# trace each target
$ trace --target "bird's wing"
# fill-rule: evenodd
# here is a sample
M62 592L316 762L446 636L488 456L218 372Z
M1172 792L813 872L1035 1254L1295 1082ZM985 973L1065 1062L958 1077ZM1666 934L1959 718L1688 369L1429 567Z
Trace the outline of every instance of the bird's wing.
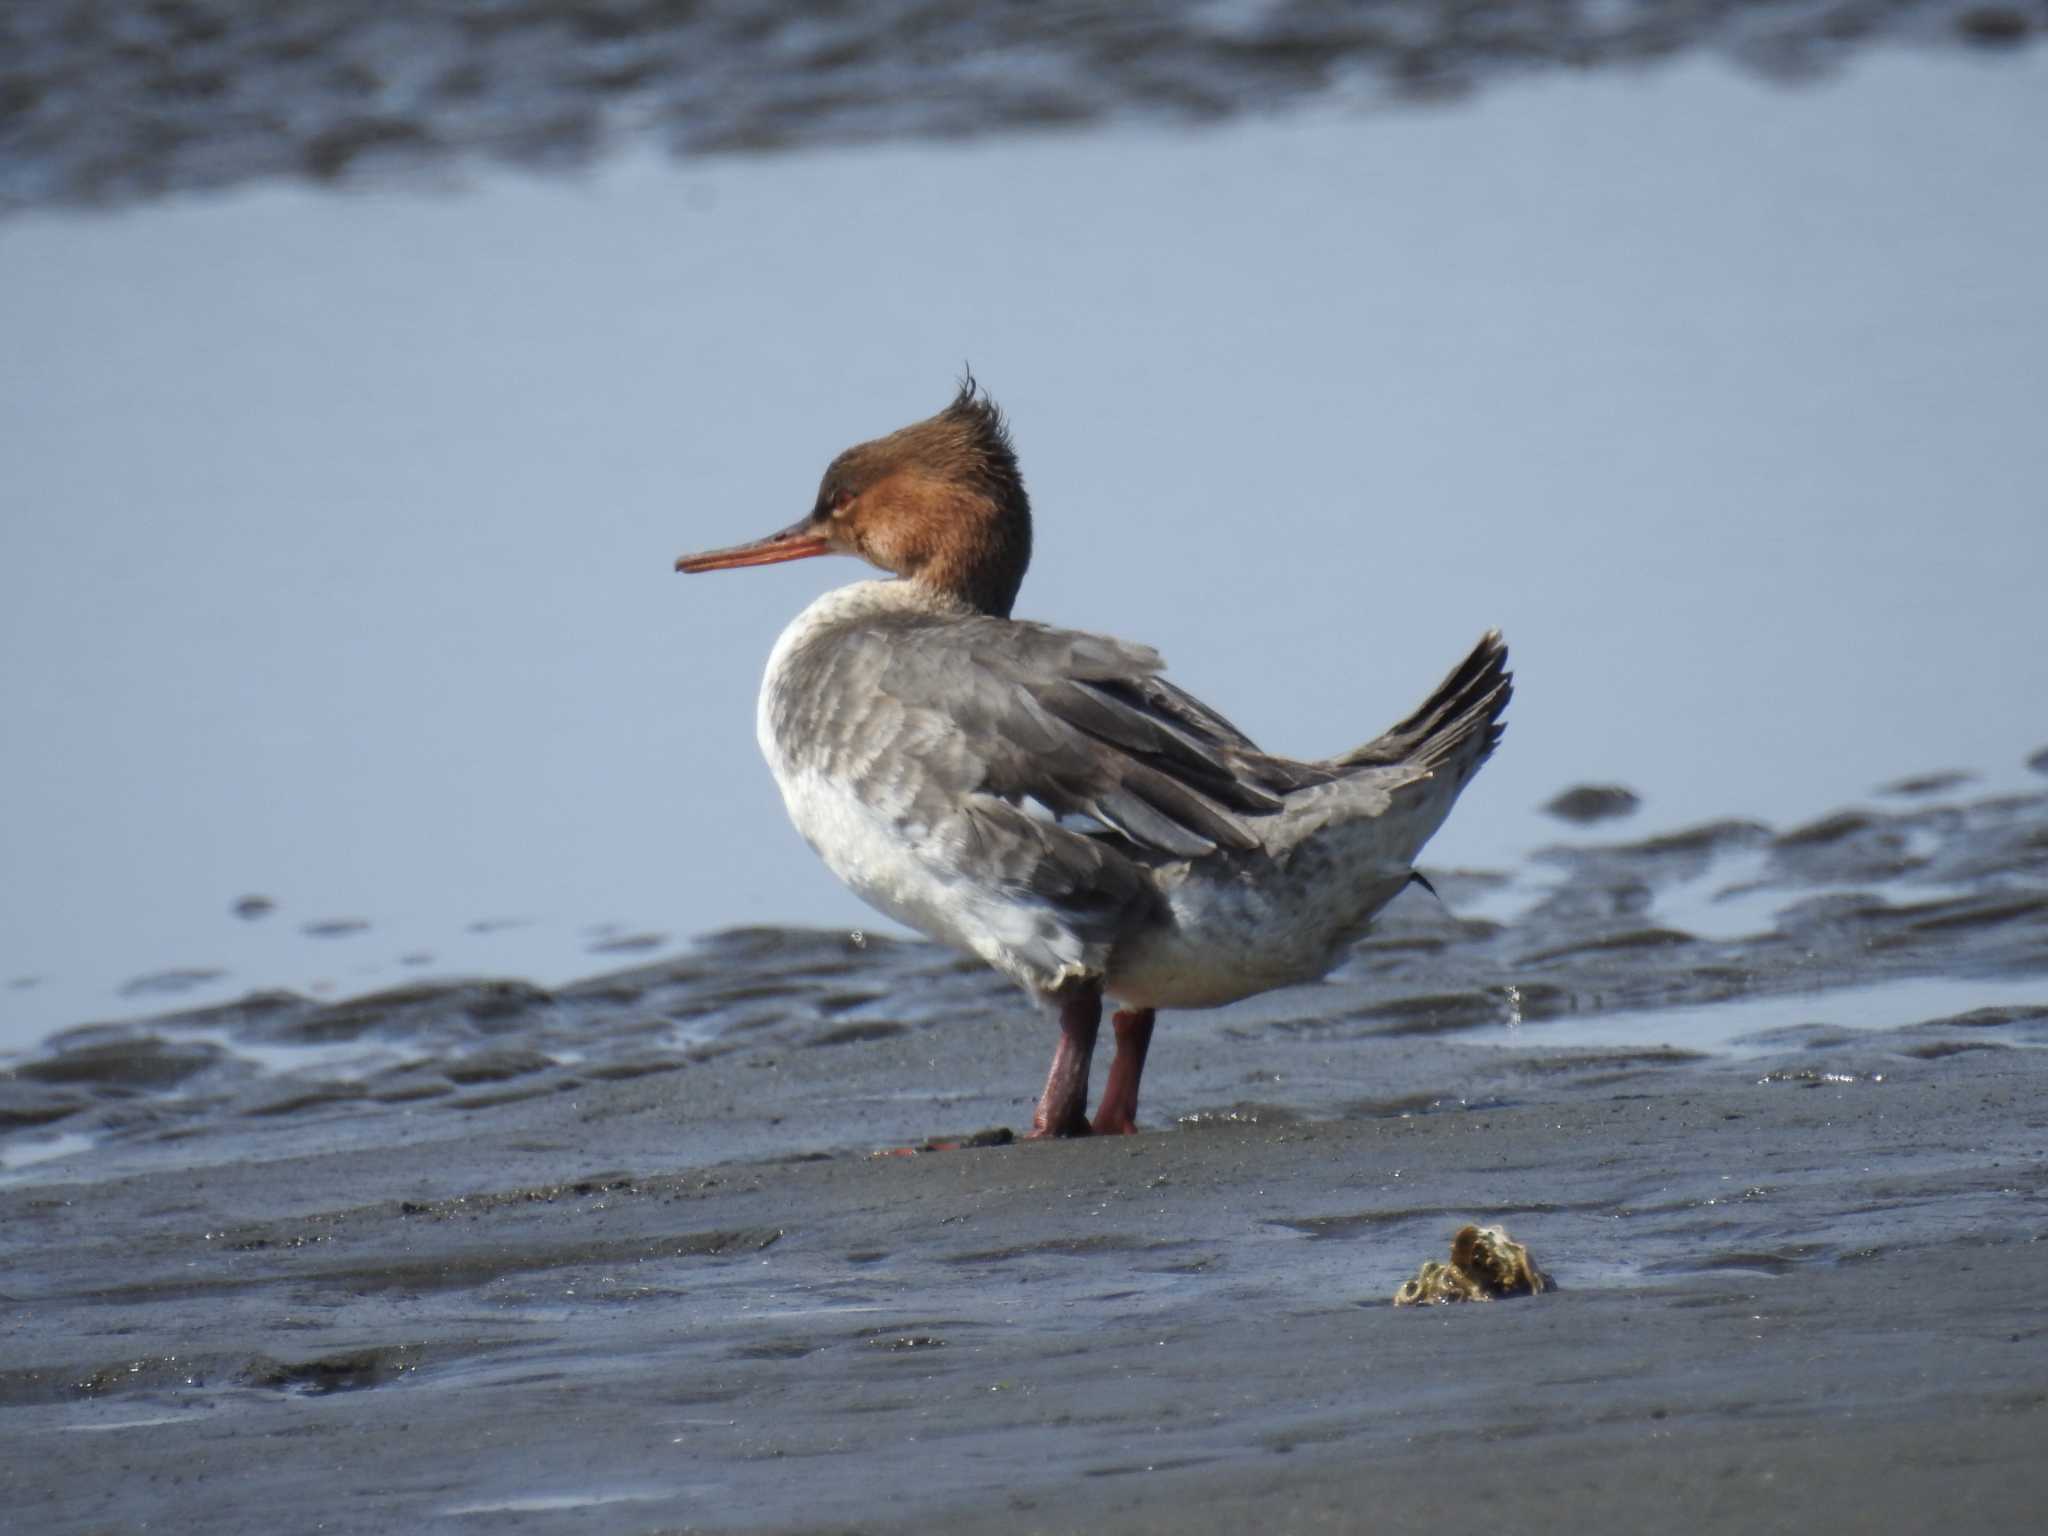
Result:
M806 679L777 706L801 709L813 720L854 711L845 728L811 733L820 768L899 820L932 829L976 795L1016 805L1034 799L1056 815L1088 816L1151 857L1197 858L1221 848L1246 851L1259 845L1246 820L1276 812L1290 783L1284 769L1308 769L1266 757L1230 723L1159 677L1164 661L1151 649L1097 635L999 619L889 615L836 630L805 671Z

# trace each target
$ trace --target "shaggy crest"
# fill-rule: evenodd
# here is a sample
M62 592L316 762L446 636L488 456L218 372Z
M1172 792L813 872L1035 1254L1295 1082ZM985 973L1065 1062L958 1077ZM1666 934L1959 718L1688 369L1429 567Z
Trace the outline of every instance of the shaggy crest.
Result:
M955 397L937 419L955 424L972 445L972 455L981 464L985 490L998 495L1013 491L1021 497L1024 490L1006 419L997 404L982 389L970 371L964 371Z
M948 548L927 550L915 533L900 542L917 564L882 557L873 547L856 550L876 563L908 575L913 570L953 591L984 613L1008 617L1029 561L1032 540L1029 502L1002 412L969 373L964 375L953 400L936 415L844 451L833 460L821 480L812 518L829 525L837 508L860 505L871 493L908 522L948 536Z

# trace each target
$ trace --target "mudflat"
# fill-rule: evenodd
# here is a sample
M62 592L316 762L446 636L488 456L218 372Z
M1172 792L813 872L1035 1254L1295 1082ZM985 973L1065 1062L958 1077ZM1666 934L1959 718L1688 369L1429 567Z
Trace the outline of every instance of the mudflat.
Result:
M0 1080L0 1143L15 1164L0 1188L0 1479L20 1530L396 1531L1397 1530L1507 1518L1519 1529L1920 1529L2048 1507L2048 1326L2048 795L1950 799L1945 789L1785 831L1721 822L1672 839L1562 847L1515 877L1444 872L1445 907L1412 892L1333 982L1207 1015L1163 1016L1136 1136L876 1157L877 1151L1026 1121L1052 1031L992 977L926 946L766 930L720 936L678 961L549 992L510 982L440 982L336 1005L286 995L66 1034ZM1557 1283L1538 1297L1396 1310L1391 1295L1467 1221L1505 1225ZM1464 916L1515 882L1531 896L1510 919ZM1753 931L1713 938L1710 912L1760 913Z

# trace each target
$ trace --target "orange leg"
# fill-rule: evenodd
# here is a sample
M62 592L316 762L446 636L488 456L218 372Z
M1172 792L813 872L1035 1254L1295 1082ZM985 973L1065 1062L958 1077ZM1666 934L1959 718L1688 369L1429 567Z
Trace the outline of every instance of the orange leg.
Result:
M1117 1012L1113 1018L1116 1048L1104 1092L1091 1126L1094 1134L1134 1134L1137 1130L1135 1119L1140 1082L1155 1021L1155 1010L1147 1009Z
M1091 1128L1086 1115L1086 1102L1092 1053L1099 1028L1102 1002L1099 986L1077 989L1060 1000L1061 1035L1028 1139L1088 1135ZM1118 1022L1119 1063L1122 1059L1122 1025Z

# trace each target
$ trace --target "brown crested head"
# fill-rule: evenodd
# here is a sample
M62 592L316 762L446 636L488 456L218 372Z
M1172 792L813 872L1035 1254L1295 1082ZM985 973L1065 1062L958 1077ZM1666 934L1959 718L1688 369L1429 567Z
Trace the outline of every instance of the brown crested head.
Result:
M1029 504L1003 417L969 375L950 404L939 414L838 454L823 475L811 518L835 545L883 569L953 594L985 613L1008 616L1029 562L1031 533Z
M1002 414L968 375L950 405L936 415L840 453L823 474L813 511L796 525L757 543L679 560L678 570L700 571L834 553L852 553L892 573L949 594L985 614L1008 616L1028 565L1032 538L1029 505Z

